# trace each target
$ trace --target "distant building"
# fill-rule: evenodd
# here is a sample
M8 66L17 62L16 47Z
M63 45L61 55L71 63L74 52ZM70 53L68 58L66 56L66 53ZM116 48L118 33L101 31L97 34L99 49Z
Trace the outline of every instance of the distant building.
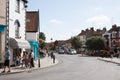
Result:
M112 28L108 31L111 35L110 36L110 40L111 44L110 42L111 47L120 47L120 26L118 26L116 24L112 25Z
M89 29L84 30L86 31L82 30L81 32L77 37L79 38L82 43L82 47L86 47L86 45L85 44L87 39L93 36L95 36L102 37L102 33L103 35L106 31L106 28L101 29L103 30L99 29L98 29L95 31L93 27Z

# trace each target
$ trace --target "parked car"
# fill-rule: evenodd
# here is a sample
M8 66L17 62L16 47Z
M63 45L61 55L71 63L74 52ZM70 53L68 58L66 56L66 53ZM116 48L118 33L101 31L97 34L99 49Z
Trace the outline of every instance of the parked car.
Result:
M57 52L60 54L64 54L66 52L62 49L61 49Z
M73 54L77 54L77 51L74 49L69 49L67 52L67 53L72 55Z

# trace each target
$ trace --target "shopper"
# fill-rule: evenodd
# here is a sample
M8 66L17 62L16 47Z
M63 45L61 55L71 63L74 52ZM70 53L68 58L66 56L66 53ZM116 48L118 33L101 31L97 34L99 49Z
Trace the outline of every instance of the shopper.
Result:
M2 71L2 73L6 72L6 70L7 66L8 67L8 71L7 72L8 72L12 71L10 69L10 56L11 52L10 51L6 46L5 50L6 50L5 54L4 58L5 56L4 67L4 71Z

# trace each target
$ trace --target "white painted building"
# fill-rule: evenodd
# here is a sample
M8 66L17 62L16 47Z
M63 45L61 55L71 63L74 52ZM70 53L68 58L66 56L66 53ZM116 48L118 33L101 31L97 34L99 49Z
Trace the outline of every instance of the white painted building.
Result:
M24 51L22 50L29 49L30 49L30 45L28 41L26 40L25 39L26 29L25 25L26 27L26 8L27 0L9 0L9 20L8 33L10 34L5 34L9 37L6 37L6 40L10 40L7 42L9 42L8 44L12 53L11 57L12 57L11 63L12 62L17 58L15 57L20 57L22 52Z
M9 20L10 18L9 23L9 37L16 38L21 37L21 39L25 39L25 25L26 23L25 22L26 18L25 20L26 13L26 9L24 3L25 5L25 2L21 0L8 0L10 1L9 4Z

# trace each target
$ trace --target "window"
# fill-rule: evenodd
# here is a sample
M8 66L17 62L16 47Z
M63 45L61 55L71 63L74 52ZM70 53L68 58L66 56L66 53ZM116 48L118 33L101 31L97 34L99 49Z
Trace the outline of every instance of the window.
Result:
M16 12L20 12L20 0L16 0L15 6L15 10Z
M20 24L18 20L16 20L15 23L15 37L18 38L20 37L19 32Z
M116 33L118 32L114 31L112 33L112 38L115 38L116 37Z

